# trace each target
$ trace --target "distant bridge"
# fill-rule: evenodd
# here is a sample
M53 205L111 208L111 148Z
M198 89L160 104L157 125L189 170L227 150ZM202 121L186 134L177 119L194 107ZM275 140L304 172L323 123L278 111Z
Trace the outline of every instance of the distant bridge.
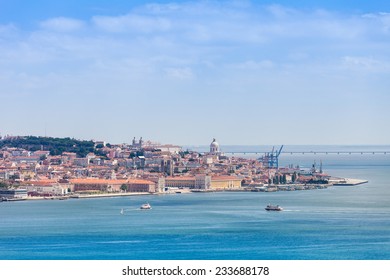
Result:
M283 151L285 152L281 152L281 154L292 154L290 155L300 154L304 155L305 154L331 154L342 155L363 154L382 154L387 155L385 154L390 154L390 151ZM268 152L262 151L233 151L235 152L229 151L224 151L225 154L233 154L231 155L238 154L257 154L261 155Z

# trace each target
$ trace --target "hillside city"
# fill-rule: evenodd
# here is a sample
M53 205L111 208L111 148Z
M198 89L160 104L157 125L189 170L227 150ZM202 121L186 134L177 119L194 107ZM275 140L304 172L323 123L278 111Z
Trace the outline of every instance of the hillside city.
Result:
M92 196L167 193L222 191L262 191L266 192L277 191L301 190L317 188L325 188L330 185L330 176L323 173L322 167L318 170L315 165L309 170L301 170L298 166L276 167L263 160L231 156L225 156L215 138L210 144L209 151L203 153L195 151L185 150L180 146L169 144L161 144L134 138L130 144L110 144L103 141L93 141L91 151L83 150L85 156L80 156L80 151L74 152L45 149L45 145L39 145L39 149L15 147L12 143L23 138L23 136L7 136L0 139L0 148L0 195L3 200L31 199L46 198L57 199L88 197ZM78 142L71 147L76 148Z

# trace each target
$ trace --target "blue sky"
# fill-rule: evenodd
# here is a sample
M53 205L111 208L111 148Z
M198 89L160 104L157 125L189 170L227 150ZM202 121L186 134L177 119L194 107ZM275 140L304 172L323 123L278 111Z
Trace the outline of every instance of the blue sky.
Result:
M73 1L0 1L0 133L16 135L45 135L60 137L67 136L83 139L98 139L115 143L130 142L134 136L161 142L186 145L207 144L215 137L221 145L236 144L264 145L271 144L389 144L390 95L390 5L380 1L314 1L251 1Z

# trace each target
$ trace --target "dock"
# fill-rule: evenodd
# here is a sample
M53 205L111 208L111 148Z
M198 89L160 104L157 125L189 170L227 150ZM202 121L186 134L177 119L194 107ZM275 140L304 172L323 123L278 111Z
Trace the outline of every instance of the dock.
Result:
M347 178L332 178L331 177L330 182L332 182L334 186L354 186L362 184L368 183L368 180L357 179Z

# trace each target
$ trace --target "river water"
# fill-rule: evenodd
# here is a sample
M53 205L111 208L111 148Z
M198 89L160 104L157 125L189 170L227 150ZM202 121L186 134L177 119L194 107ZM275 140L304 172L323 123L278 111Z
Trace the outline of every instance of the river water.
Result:
M357 186L331 187L327 189L289 192L261 193L238 192L175 194L108 198L29 201L0 203L0 259L32 260L37 259L115 260L119 259L138 260L189 260L202 259L209 260L220 259L239 260L251 259L296 260L350 259L355 260L390 259L390 155L313 155L284 155L280 159L280 165L297 164L309 168L313 161L323 162L324 172L336 176L369 180L369 183ZM281 205L285 210L281 212L268 212L263 209L269 203ZM139 206L148 201L152 206L152 210L139 210ZM124 214L119 213L123 207Z

